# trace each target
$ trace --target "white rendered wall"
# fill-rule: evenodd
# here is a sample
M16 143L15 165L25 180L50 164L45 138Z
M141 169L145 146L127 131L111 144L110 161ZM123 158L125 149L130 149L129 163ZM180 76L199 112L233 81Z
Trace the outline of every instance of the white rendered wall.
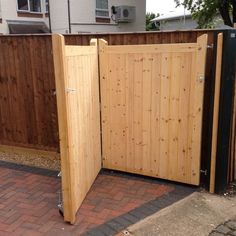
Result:
M69 29L68 14L68 9L67 0L49 0L50 2L50 10L51 26L52 32L56 33L60 33L64 34L65 33L69 33ZM85 0L84 2L86 2Z
M127 5L136 6L136 18L135 22L131 23L124 23L116 24L111 20L110 24L104 24L96 23L95 9L96 7L96 0L70 0L71 23L72 33L89 32L93 33L98 32L115 32L138 31L145 31L145 20L146 4L146 0L109 0L109 11L112 6ZM51 24L52 32L57 33L69 33L68 10L67 0L50 0L50 8ZM1 0L2 18L3 24L0 24L0 33L8 33L8 27L6 22L7 20L28 21L45 22L48 26L49 24L48 18L44 16L43 18L25 17L17 17L17 0ZM42 13L45 13L45 2L46 1L42 0ZM111 17L111 11L110 14Z
M96 10L96 0L89 0L85 1L81 0L70 0L71 6L71 13L72 33L87 32L115 32L138 31L144 31L145 29L146 0L109 0L109 11L113 5L116 6L125 5L136 6L136 20L132 23L123 23L117 24L111 20L111 24L102 24L96 23L95 8ZM111 17L111 11L110 14Z
M40 1L42 2L41 4L43 16L43 18L29 17L22 17L17 15L17 0L0 0L1 2L1 12L2 24L0 24L0 33L4 33L5 34L9 33L7 22L7 20L18 21L26 21L45 22L48 26L48 19L49 18L45 17L45 1L43 0Z

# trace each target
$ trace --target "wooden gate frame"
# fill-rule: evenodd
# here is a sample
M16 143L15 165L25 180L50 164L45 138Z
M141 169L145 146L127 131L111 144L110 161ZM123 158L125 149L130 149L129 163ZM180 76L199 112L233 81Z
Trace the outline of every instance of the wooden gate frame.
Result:
M115 46L109 45L103 40L99 40L100 71L101 95L101 101L103 144L103 157L105 168L123 171L166 179L195 185L199 185L200 179L201 146L202 128L202 113L205 73L205 62L207 47L207 41L208 37L205 35L199 36L196 43L164 44L140 45ZM114 121L115 117L110 118L110 113L106 111L114 106L118 106L119 111L118 114L127 113L125 110L121 112L119 106L125 106L124 103L116 105L114 100L111 107L109 104L112 100L112 96L110 97L105 94L108 90L115 95L115 91L122 91L119 86L110 88L109 85L111 80L113 84L122 84L122 89L124 90L124 83L117 80L115 83L109 76L112 71L116 70L114 62L112 68L108 67L108 63L113 64L112 63L112 59L108 62L108 56L119 54L125 55L134 54L141 54L148 53L150 61L151 54L157 52L158 54L173 53L184 53L180 55L187 56L189 52L193 58L193 64L191 64L191 84L189 84L189 90L194 91L194 98L190 99L191 104L185 119L190 119L190 130L187 136L190 135L188 139L189 142L182 148L187 150L180 154L182 162L189 160L188 165L192 167L184 173L176 174L177 170L175 166L178 162L174 157L170 161L169 167L173 169L172 174L166 173L160 173L145 169L144 160L137 160L132 154L131 161L126 161L125 152L119 153L120 158L117 157L114 162L112 159L112 151L109 151L113 145L118 146L119 141L115 144L109 140L110 134L114 127L113 125L109 126L110 119ZM158 165L159 161L167 165L167 159L171 158L170 156L163 152L161 156L164 156L160 160L152 163L153 166ZM115 133L119 134L118 140L121 140L125 135L116 130ZM154 158L152 154L152 157L147 157L146 160L149 164L154 159L158 159L160 158ZM175 136L172 132L171 141L179 138L179 135ZM151 141L141 145L149 146L146 148L152 147ZM176 143L176 142L170 144L166 139L168 150L164 150L169 152L169 146ZM165 123L170 121L169 116L165 116ZM136 143L141 142L142 138L136 137ZM172 115L174 120L177 121L177 116ZM126 123L125 127L133 124L131 123ZM133 142L129 139L128 146ZM145 60L145 55L143 55L141 60ZM163 124L159 114L158 119ZM134 162L138 167L132 167ZM185 152L190 154L187 158ZM175 91L173 96L177 98ZM184 96L184 92L182 92L180 96ZM143 98L144 101L150 101L147 99ZM138 149L136 144L134 150ZM118 163L120 159L123 164ZM123 91L123 96L125 96L125 91ZM116 120L115 124L118 124L118 120ZM164 140L163 136L158 136ZM182 165L186 167L187 163ZM161 81L165 84L168 82ZM138 73L135 77L139 77ZM182 115L178 118L182 119ZM174 123L174 127L176 127L176 123ZM127 129L123 127L119 129ZM160 94L158 97L161 99ZM159 142L160 138L156 141Z
M63 176L62 181L62 185L63 193L69 201L64 201L64 220L73 223L75 222L75 215L76 211L72 209L75 204L75 197L73 191L73 182L70 181L71 177L70 169L73 169L72 164L70 160L70 151L68 145L69 140L68 123L67 117L64 115L67 114L67 100L65 92L66 86L64 82L64 78L68 76L67 74L65 60L65 42L63 36L57 35L53 35L53 45L55 72L56 81L57 103L61 105L58 108L59 124L60 140L61 154L62 174ZM222 158L220 159L218 158L221 148L219 145L221 137L219 135L222 131L222 120L225 119L221 117L225 115L220 114L219 118L216 117L217 113L219 114L222 109L223 109L222 104L226 104L221 100L225 97L222 97L222 92L224 88L220 88L220 77L226 73L226 68L222 68L222 73L220 69L217 69L216 73L215 96L214 116L213 129L213 134L217 133L218 135L216 140L213 135L212 145L212 149L211 178L211 192L214 192L216 186L216 192L225 185L225 177L223 180L224 184L220 179L220 186L218 185L219 181L219 166L222 165ZM218 49L219 53L217 57L217 65L220 65L222 63L221 59L225 60L229 52L222 52L222 44L223 38L222 34L218 36ZM96 45L96 41L92 40L90 45ZM227 79L222 82L226 87ZM104 41L100 40L103 45ZM62 94L59 97L58 94ZM221 95L219 100L219 94ZM220 129L217 130L218 126ZM216 175L216 178L213 177ZM228 84L230 83L228 80ZM225 163L225 159L223 162ZM102 165L102 158L101 163Z
M92 39L89 46L65 46L65 41L63 35L53 35L52 37L56 85L56 91L58 114L60 145L61 158L62 188L62 200L64 220L72 224L75 223L75 217L77 211L94 181L101 168L101 151L100 128L99 94L98 61L98 56L97 39ZM80 97L86 92L88 93L86 99ZM89 101L84 103L81 101Z

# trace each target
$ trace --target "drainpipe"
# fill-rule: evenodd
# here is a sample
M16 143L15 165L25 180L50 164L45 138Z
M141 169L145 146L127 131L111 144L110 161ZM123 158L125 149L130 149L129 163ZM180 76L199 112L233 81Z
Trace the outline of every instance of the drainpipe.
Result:
M69 30L70 35L71 33L71 21L70 8L70 0L67 0L68 6L68 18Z
M50 7L50 0L48 0L48 10L49 24L49 29L50 33L52 33L51 20Z

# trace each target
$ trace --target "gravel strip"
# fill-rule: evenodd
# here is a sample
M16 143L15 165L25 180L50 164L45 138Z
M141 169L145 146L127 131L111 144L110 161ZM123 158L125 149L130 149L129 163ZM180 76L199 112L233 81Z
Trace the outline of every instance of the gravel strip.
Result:
M56 170L59 171L60 169L60 161L58 158L51 156L53 157L46 157L41 155L33 154L29 154L25 153L25 154L6 152L1 152L0 150L0 160L13 163L22 164L30 166L39 167L52 170Z

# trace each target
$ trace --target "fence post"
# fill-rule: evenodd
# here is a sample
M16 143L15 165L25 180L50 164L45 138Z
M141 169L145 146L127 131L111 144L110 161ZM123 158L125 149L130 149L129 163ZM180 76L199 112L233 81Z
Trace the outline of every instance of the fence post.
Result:
M221 81L220 96L219 119L218 129L217 146L216 161L215 192L218 193L224 191L227 186L229 178L230 151L230 144L231 124L233 109L233 94L235 79L235 70L236 50L235 46L236 42L236 30L228 30L224 32L223 48L222 67Z
M216 68L215 81L214 98L214 102L213 121L212 140L211 153L211 162L210 181L210 192L213 193L215 192L215 178L216 158L217 142L218 124L219 110L220 90L221 71L222 63L222 56L223 38L223 34L219 32L217 39L217 51Z
M53 53L54 64L56 87L57 106L58 114L59 133L60 141L61 166L62 178L62 186L63 200L64 216L64 220L73 224L75 221L75 214L73 210L74 197L72 193L72 189L71 184L72 186L70 175L71 177L70 168L70 150L68 145L69 141L68 129L67 106L66 85L67 74L65 60L65 41L63 36L58 34L52 35Z

